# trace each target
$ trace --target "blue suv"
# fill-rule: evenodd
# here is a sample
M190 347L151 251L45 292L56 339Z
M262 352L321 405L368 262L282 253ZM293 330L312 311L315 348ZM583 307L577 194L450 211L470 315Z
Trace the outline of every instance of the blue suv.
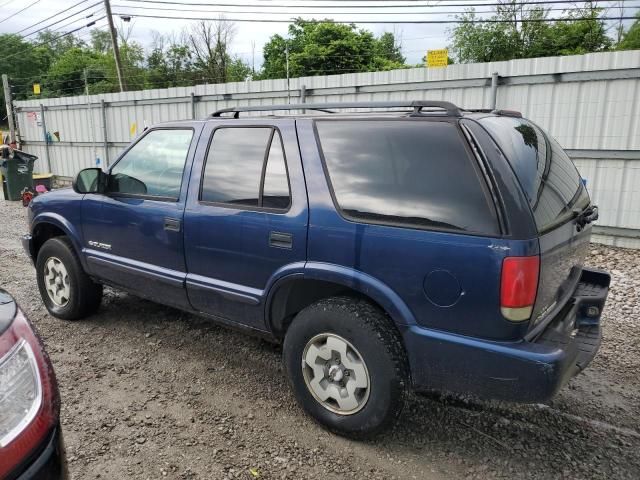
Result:
M105 284L283 343L284 365L299 403L311 416L334 432L360 438L387 428L399 417L408 389L444 391L519 402L544 402L593 359L601 341L600 320L611 280L607 273L585 267L592 225L598 214L573 163L555 140L517 112L462 110L449 102L404 102L305 104L301 114L291 105L231 108L219 111L206 120L165 123L146 130L106 172L93 168L80 171L72 188L37 197L30 205L30 234L24 237L24 246L35 263L40 294L51 315L73 321L97 311ZM290 111L281 115L240 117L240 112Z

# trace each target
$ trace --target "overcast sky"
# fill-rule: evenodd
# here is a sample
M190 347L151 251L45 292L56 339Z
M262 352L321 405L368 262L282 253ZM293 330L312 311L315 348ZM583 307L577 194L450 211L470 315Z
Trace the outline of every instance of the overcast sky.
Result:
M235 13L241 9L225 6L178 6L167 0L155 4L137 0L111 0L113 12L131 15L132 34L132 38L148 48L154 31L164 34L178 33L190 24L189 20L176 18L164 19L136 17L136 15L153 15L175 17L203 17L216 18L223 9L227 18L255 18L288 19L299 16L306 18L329 18L348 21L383 20L452 19L453 15L438 12L463 11L464 7L446 4L495 3L495 0L448 0L436 2L406 0L400 4L412 4L412 7L376 8L372 6L399 5L398 1L375 1L367 2L296 0L247 0L172 0L177 3L226 4L245 5L244 10L282 12L278 14L252 13ZM440 24L411 24L390 23L386 24L358 24L363 28L369 29L378 35L386 31L395 32L401 42L403 51L408 63L419 63L427 49L443 48L447 46L447 30L452 25ZM0 0L0 33L17 32L78 3L81 0ZM250 64L252 59L252 44L255 44L255 55L256 69L262 64L262 48L273 34L287 35L287 23L254 23L236 22L236 34L231 50ZM90 19L82 19L85 15L95 12L92 19L99 18L104 15L101 4L50 27L62 33L86 24ZM89 0L74 8L24 32L25 35L82 10L99 0ZM626 15L632 16L640 5L639 0L627 0L634 7L627 10ZM352 8L324 9L318 7L328 5L358 5ZM272 8L269 5L313 5L308 9L288 7ZM8 20L3 19L34 2L34 6ZM85 39L89 38L88 29L82 29L76 34ZM618 9L611 9L607 16L619 16ZM496 7L476 7L477 11L490 11ZM106 19L96 23L99 28L106 29ZM561 11L551 11L549 17L561 16ZM560 8L567 6L558 4L549 7ZM612 6L618 2L600 2ZM438 4L437 9L429 6ZM435 12L428 15L422 12Z

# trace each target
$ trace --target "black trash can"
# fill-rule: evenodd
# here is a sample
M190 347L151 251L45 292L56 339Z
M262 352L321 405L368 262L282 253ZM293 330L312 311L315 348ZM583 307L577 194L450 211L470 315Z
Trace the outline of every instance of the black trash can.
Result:
M0 170L2 174L3 192L5 200L10 200L17 201L21 199L21 194L25 187L33 191L34 186L32 176L34 163L37 157L18 150L12 150L6 145L1 145Z

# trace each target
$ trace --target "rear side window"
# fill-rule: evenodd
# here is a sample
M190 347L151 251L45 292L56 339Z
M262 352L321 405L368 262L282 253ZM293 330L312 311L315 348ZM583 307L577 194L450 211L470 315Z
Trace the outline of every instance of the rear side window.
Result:
M215 130L205 166L200 200L215 203L223 203L249 207L257 207L287 210L291 199L284 152L280 134L276 129L268 127L250 128L219 128Z
M484 234L497 234L499 230L493 209L471 158L455 125L445 122L409 121L379 121L363 120L329 121L319 120L316 124L321 147L337 203L346 216L365 221Z
M579 174L574 164L555 139L546 134L534 124L524 119L508 117L485 117L479 121L489 132L501 148L511 165L529 201L537 227L540 232L546 231L572 218L572 209L586 207L590 201Z

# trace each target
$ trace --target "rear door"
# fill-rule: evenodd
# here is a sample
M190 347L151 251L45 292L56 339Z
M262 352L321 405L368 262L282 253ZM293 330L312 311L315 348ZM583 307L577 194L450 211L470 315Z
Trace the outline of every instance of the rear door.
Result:
M530 204L539 234L541 263L538 293L530 325L534 327L542 321L547 314L563 306L574 290L579 279L589 246L591 227L579 228L574 220L576 214L585 210L590 205L590 199L582 180L574 164L555 139L531 122L521 118L501 117L487 117L479 120L500 146L512 167Z
M264 329L264 303L267 286L277 276L298 264L301 269L306 257L307 228L308 220L306 191L293 120L232 120L226 124L222 122L210 122L204 133L196 156L185 216L185 255L187 266L187 289L191 305L199 311L258 329Z

